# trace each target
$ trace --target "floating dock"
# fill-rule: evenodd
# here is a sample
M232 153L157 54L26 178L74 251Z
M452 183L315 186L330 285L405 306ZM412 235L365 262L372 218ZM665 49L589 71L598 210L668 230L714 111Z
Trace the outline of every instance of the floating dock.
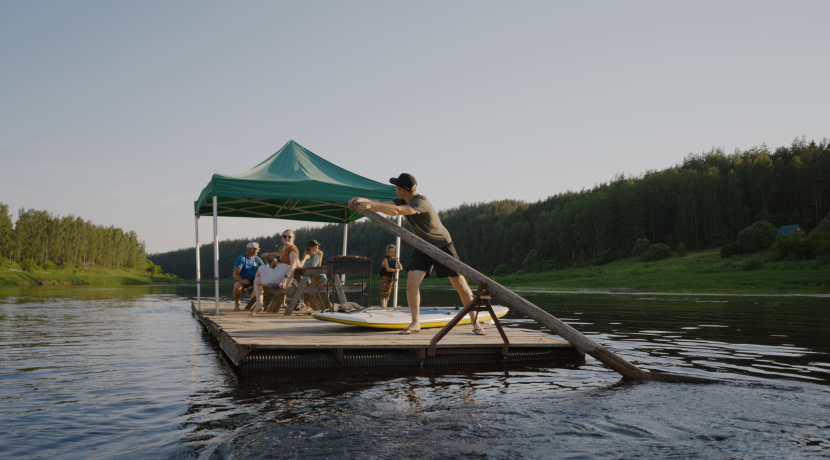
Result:
M247 311L233 312L233 304L220 304L220 315L216 316L214 308L199 310L193 302L192 313L221 348L232 363L241 371L279 371L370 368L427 368L477 364L513 364L549 361L571 362L584 360L584 356L566 341L541 332L504 328L510 343L508 355L502 355L503 343L495 327L485 325L488 335L476 336L469 325L456 327L439 342L434 356L426 356L430 341L440 328L423 329L418 333L400 335L398 330L383 330L325 322L306 315L294 314L287 317L281 313L262 313L252 318Z

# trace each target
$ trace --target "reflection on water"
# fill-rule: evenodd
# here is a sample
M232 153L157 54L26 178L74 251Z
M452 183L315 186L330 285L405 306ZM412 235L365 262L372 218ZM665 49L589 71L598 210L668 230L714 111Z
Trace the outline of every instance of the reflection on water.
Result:
M590 358L583 365L389 372L362 375L328 374L237 375L189 314L189 301L194 292L190 287L131 287L114 290L74 288L17 288L0 290L0 458L433 458L477 456L500 458L702 457L706 458L827 456L830 451L830 358L826 297L608 296L525 292L527 298L643 368L719 378L723 383L703 385L620 382L619 376ZM435 289L424 293L424 304L453 305L459 301L453 291ZM503 320L507 327L535 329L539 326L513 311Z

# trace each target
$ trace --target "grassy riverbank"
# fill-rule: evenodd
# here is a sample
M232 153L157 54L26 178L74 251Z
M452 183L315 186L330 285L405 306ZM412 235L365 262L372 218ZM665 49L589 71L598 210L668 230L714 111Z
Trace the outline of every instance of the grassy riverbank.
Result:
M746 260L764 261L769 259L770 251L724 259L720 258L719 248L700 251L693 251L682 257L675 255L659 262L645 262L635 257L618 260L602 266L494 277L497 282L510 287L531 287L558 290L583 290L606 291L616 288L629 288L643 292L747 294L830 294L830 264L821 265L815 260L803 261L764 262L760 269L744 270ZM447 279L430 278L423 281L424 286L451 286ZM376 291L379 281L377 275L373 275L372 288ZM220 284L232 284L233 279L221 279ZM360 277L349 277L348 282L358 282ZM406 277L402 276L401 287L406 285ZM179 280L194 285L195 280Z
M770 254L764 253L721 259L718 249L691 252L682 257L676 255L662 261L645 263L638 258L629 258L618 260L603 266L494 277L497 282L509 287L534 287L558 290L586 290L607 291L616 288L630 288L639 291L681 293L734 293L757 294L830 294L830 265L820 265L817 261L765 262L760 269L744 270L746 259L767 260ZM447 280L427 279L423 285L451 285Z
M7 267L0 267L0 286L45 285L141 285L166 283L167 284L176 284L180 282L178 278L171 276L153 276L143 272L113 269L100 269L94 268L72 269L37 270L31 272Z

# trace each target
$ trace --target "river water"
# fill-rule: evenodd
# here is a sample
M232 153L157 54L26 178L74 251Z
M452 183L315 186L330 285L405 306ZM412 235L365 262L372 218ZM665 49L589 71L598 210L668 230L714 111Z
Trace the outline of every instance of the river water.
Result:
M530 300L645 369L677 372L719 379L713 384L628 383L590 357L584 363L555 366L393 372L358 375L311 375L253 376L237 374L189 313L194 287L54 288L0 288L0 458L148 458L322 458L830 458L830 297L557 294L538 291L520 292ZM424 290L424 305L455 305L459 301L452 290ZM502 322L509 327L535 329L539 326L513 311Z

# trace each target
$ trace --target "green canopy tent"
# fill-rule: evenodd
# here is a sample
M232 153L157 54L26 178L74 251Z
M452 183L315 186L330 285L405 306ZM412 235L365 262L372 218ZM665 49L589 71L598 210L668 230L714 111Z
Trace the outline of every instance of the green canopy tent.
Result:
M200 306L200 274L198 220L201 215L213 215L214 225L214 258L216 297L216 314L219 314L218 294L219 290L218 231L218 216L268 218L316 222L341 223L344 227L343 256L347 251L348 223L364 217L348 208L348 200L356 196L384 201L388 201L396 197L394 186L373 181L332 164L291 140L277 152L247 172L234 175L214 174L194 204L196 225L197 298ZM393 305L397 305L397 282L396 278Z

